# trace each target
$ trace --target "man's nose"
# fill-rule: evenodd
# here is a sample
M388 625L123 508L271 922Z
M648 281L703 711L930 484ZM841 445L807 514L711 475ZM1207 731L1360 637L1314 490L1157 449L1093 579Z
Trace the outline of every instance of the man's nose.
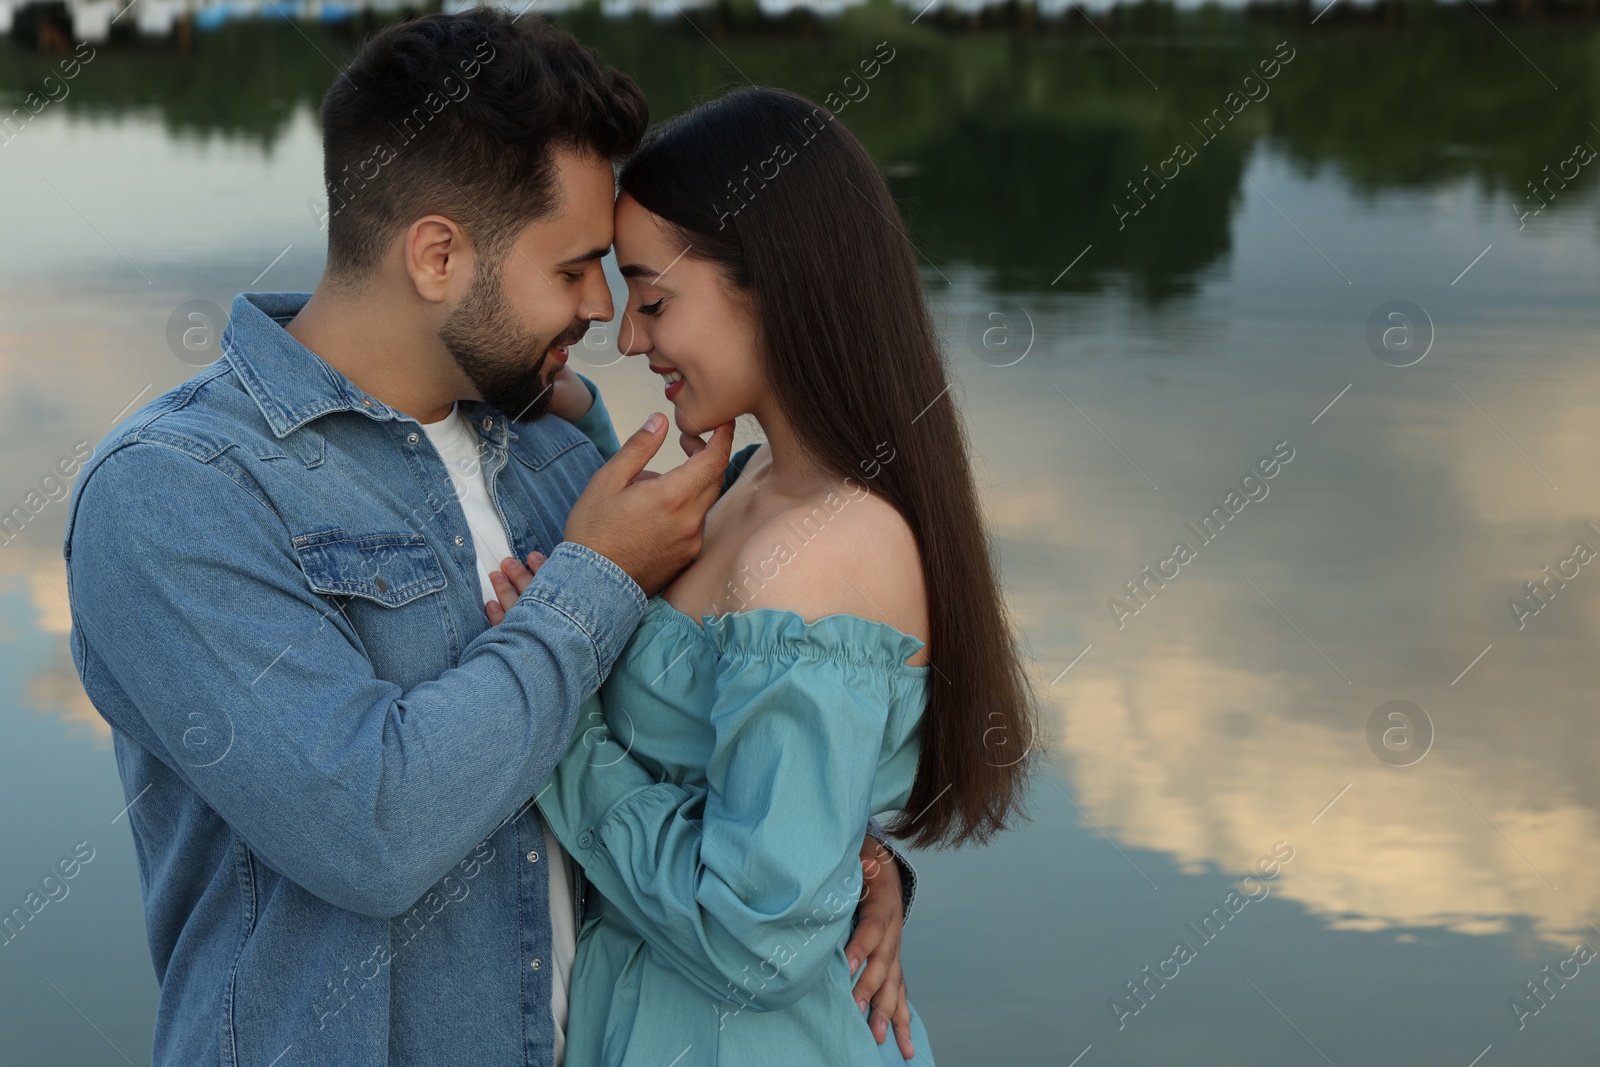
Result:
M579 309L579 318L591 321L610 321L614 313L614 305L611 292L603 271L597 264L594 270L586 272L583 295Z

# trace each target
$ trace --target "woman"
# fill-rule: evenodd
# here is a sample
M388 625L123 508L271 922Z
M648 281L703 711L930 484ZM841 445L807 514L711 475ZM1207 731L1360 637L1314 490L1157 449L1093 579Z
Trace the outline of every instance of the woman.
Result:
M614 244L631 300L621 345L661 375L680 430L694 436L748 412L767 438L734 456L735 480L707 516L702 554L655 598L601 691L606 727L579 732L539 799L547 822L593 883L572 979L565 1061L578 1065L902 1063L902 1047L930 1063L926 1033L913 1010L909 1032L880 1047L857 1002L843 950L862 877L855 848L868 815L899 811L889 830L919 846L982 842L1017 812L1035 729L1032 704L987 548L963 433L895 204L865 149L826 111L790 92L751 87L710 102L654 131L621 171Z

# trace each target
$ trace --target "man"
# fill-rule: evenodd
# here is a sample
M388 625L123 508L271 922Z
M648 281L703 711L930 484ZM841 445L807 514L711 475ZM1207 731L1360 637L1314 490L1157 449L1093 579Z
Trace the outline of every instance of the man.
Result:
M73 655L87 692L112 727L141 869L149 941L161 989L153 1060L160 1065L548 1064L560 1061L565 979L582 902L531 801L654 593L698 553L704 516L722 486L733 427L719 426L681 467L655 478L641 473L666 436L659 413L619 448L591 382L563 370L567 346L614 311L599 262L610 244L614 160L637 144L647 117L638 88L562 32L483 9L389 27L371 39L324 99L325 176L330 202L328 267L314 294L248 293L235 299L220 361L127 419L99 448L76 486L66 533ZM898 869L883 864L853 945L870 996L899 945ZM538 573L496 627L488 628L489 572L524 566ZM879 1009L895 1014L888 984Z

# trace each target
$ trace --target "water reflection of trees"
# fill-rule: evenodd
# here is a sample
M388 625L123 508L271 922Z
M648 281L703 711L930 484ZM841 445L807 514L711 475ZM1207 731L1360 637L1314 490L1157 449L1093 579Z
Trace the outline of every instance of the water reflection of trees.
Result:
M1505 27L1511 42L1475 12L1407 7L1404 27L1282 26L1211 12L1186 21L1172 14L1117 37L1121 55L1096 33L952 33L909 25L903 13L875 3L797 35L780 28L708 22L716 48L688 21L607 20L591 9L562 20L641 82L661 117L744 80L788 86L820 99L840 85L879 40L891 40L897 56L842 115L890 171L917 243L932 260L976 263L1001 290L1045 289L1087 244L1096 253L1054 287L1059 291L1124 284L1152 303L1191 290L1204 269L1225 260L1245 160L1256 143L1271 144L1305 169L1331 167L1367 196L1473 178L1483 193L1520 199L1545 166L1566 159L1580 139L1600 146L1593 118L1596 36L1589 28ZM270 152L299 108L313 108L369 23L358 19L332 26L240 23L194 37L188 54L112 44L73 84L67 109L74 120L155 113L175 136L243 138ZM1219 138L1202 146L1191 125L1216 106L1286 36L1298 55ZM1178 140L1195 145L1200 156L1123 227L1114 204L1128 200L1127 183L1168 156ZM52 58L13 50L0 65L0 93L17 100L52 70ZM1572 205L1592 179L1587 167L1553 210Z

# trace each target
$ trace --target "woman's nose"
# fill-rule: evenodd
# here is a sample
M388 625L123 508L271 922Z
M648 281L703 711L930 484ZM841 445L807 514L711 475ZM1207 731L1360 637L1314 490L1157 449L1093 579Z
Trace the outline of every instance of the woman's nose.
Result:
M618 350L624 356L647 354L652 348L647 330L641 327L638 317L625 310L618 334Z

